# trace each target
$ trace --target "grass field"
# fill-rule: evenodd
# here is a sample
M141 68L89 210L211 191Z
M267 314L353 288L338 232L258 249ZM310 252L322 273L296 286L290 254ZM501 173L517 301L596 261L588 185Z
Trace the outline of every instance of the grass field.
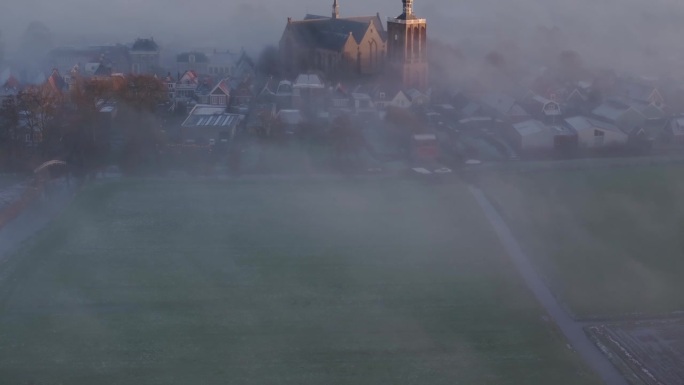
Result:
M598 384L560 337L516 275L467 190L461 185L427 185L405 181L341 182L187 182L125 182L88 188L58 221L0 266L0 383L7 384L381 384Z
M684 310L684 281L681 277L684 272L684 168L672 166L655 166L635 168L550 172L489 177L482 180L483 186L501 209L558 294L581 316L640 314L656 314Z

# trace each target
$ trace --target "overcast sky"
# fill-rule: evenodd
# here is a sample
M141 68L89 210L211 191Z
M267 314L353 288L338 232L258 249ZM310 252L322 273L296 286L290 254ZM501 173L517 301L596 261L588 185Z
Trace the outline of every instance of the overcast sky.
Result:
M12 47L28 23L36 19L44 23L54 32L57 43L128 43L138 36L152 36L163 44L238 49L242 46L253 47L277 43L288 16L300 18L307 13L330 15L332 0L54 0L4 0L0 15L0 29L8 46ZM657 52L661 61L663 56L680 58L684 49L681 39L684 33L684 0L415 0L416 13L428 19L430 36L449 43L477 42L494 45L500 39L517 39L524 44L528 32L540 25L560 27L580 52L584 51L616 61L632 60L635 54L641 59L644 49ZM340 0L342 15L372 15L379 11L383 18L401 13L401 0Z

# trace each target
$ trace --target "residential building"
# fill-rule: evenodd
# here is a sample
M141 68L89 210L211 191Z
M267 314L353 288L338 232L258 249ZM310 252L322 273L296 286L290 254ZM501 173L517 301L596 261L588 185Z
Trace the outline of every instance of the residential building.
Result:
M244 119L244 115L227 113L225 106L215 106L198 104L193 108L188 116L181 126L181 136L184 142L188 143L207 144L216 144L229 142L234 138L240 125Z
M0 73L0 103L2 103L3 99L9 97L16 96L19 92L21 85L19 81L15 76L10 73L12 72L8 69Z
M669 133L674 142L680 144L684 144L684 116L679 116L672 119L669 126Z
M184 72L180 78L173 84L175 95L175 100L182 102L189 102L196 99L196 95L195 93L199 85L199 79L198 74L191 70L189 70Z
M209 56L208 73L211 75L225 77L233 75L233 71L241 55L237 53L229 51L220 51L214 50Z
M575 133L561 125L547 125L538 120L527 120L522 122L513 124L513 129L511 132L510 138L518 150L527 151L546 151L571 147L577 143L577 137Z
M296 79L292 86L293 90L293 104L295 108L301 110L303 113L312 115L325 108L325 99L326 89L322 81L318 75L314 74L300 74Z
M556 102L539 95L533 95L524 100L525 111L531 113L535 117L543 120L547 122L552 122L561 115L561 106Z
M187 71L193 71L198 74L208 74L209 59L205 53L199 52L194 51L192 52L187 52L177 55L176 60L176 68L179 73L183 73Z
M577 116L565 119L566 125L577 133L578 141L578 147L583 148L594 149L601 148L622 146L627 144L629 140L629 135L616 126L612 124L582 116Z
M637 128L643 127L646 119L638 110L626 103L616 100L608 100L592 111L592 115L600 120L610 123L617 126L622 130L628 133Z
M511 96L498 92L493 92L483 95L480 101L484 113L498 119L512 123L519 123L527 120L531 117L524 108Z
M133 44L129 52L131 63L131 73L136 74L154 74L160 69L160 48L153 38L148 39L138 38Z
M352 93L351 96L353 103L353 107L355 115L372 116L377 117L377 111L370 96L368 94L358 93Z
M229 83L230 79L226 78L218 82L213 88L209 94L209 99L208 104L212 106L222 106L227 109L231 101L231 88Z
M388 101L385 106L386 107L398 108L403 109L408 109L412 107L412 103L411 100L404 91L400 90Z
M421 106L429 104L430 100L429 94L421 92L417 89L413 88L406 91L405 94L410 100L412 106Z
M651 104L659 108L663 108L665 105L665 100L657 88L644 82L639 82L632 80L627 80L619 86L616 97L621 99L634 101L647 105Z
M252 78L242 79L237 79L233 78L235 79L231 79L230 85L231 89L231 104L237 106L246 106L250 105L255 96L252 84Z

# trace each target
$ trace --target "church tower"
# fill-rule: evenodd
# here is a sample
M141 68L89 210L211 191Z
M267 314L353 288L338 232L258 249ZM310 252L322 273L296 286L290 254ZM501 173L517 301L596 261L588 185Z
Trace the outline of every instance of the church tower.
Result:
M427 19L421 19L415 16L413 10L413 0L403 0L403 12L399 17L389 19L387 23L388 43L387 52L388 70L393 71L393 75L397 76L405 88L416 88L424 91L428 86L428 70L429 72L427 53Z

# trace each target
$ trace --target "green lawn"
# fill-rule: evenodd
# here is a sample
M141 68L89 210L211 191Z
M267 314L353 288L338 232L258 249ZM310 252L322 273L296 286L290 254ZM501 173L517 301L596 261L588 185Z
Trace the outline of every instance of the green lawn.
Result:
M462 185L433 185L388 180L356 182L126 182L89 188L57 222L0 267L0 384L139 384L598 384L596 379L567 347L516 274L469 193Z
M638 313L656 314L684 310L684 214L684 168L673 166L654 166L650 167L549 172L489 177L482 180L485 190L497 203L520 238L541 267L549 282L579 316L618 315Z

